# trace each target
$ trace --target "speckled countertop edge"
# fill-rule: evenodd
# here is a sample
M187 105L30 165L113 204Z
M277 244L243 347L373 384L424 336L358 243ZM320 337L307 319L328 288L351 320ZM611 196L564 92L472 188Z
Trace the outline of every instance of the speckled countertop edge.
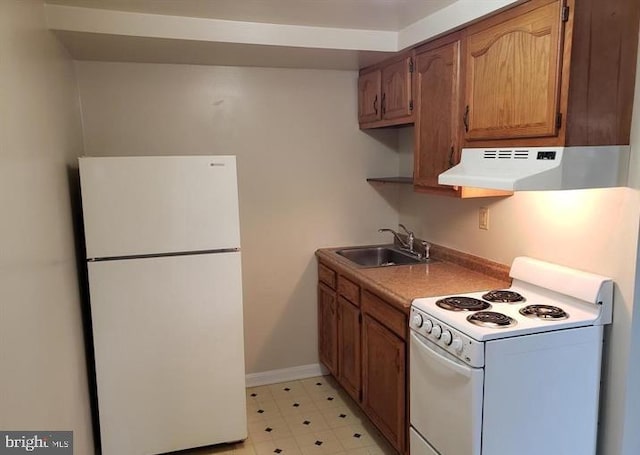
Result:
M409 311L412 300L416 298L469 292L508 287L510 283L508 266L482 258L437 245L432 244L431 255L435 262L428 264L420 264L385 267L362 267L335 253L348 247L321 248L316 251L316 255L320 261L333 268L348 279L360 282L363 288L380 296L405 312Z

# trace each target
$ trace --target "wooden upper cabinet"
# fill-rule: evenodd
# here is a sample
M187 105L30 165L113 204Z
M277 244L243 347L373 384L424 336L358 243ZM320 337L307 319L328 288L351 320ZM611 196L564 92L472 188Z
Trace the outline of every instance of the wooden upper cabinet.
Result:
M411 72L413 68L413 61L411 55L407 55L399 60L383 67L381 71L382 83L382 114L384 119L395 119L410 116L412 111L411 98Z
M381 119L382 115L381 102L381 72L377 69L360 75L358 82L358 117L359 123L373 122Z
M429 187L454 192L453 188L438 184L438 175L458 163L459 159L460 92L459 87L459 70L460 42L456 36L444 42L418 49L416 54L415 95L418 100L415 127L414 174L414 186Z
M393 58L380 64L361 70L358 82L358 118L361 128L371 128L413 123L412 79L413 65L413 51Z
M538 1L515 8L493 18L470 27L467 31L465 58L466 72L466 104L463 116L466 141L555 136L557 132L557 120L560 100L563 29L562 6L560 1L545 2Z
M415 191L467 198L498 196L506 196L512 193L502 191L441 185L437 182L439 174L459 163L462 137L461 104L462 97L461 80L461 33L455 33L416 49L415 92L416 108L415 119L414 173L413 180Z
M417 187L441 190L433 178L446 163L457 161L456 138L460 147L503 147L627 145L630 139L640 18L640 0L529 0L412 50L401 53L384 62L361 70L359 84L359 120L362 129L420 122L420 168L416 170ZM460 83L455 87L453 67L443 63L454 59L456 51L460 53L456 76ZM454 157L451 161L451 143L446 157L444 146L450 140L454 145ZM419 74L411 72L413 52L417 55L415 62ZM436 90L425 81L430 81L444 90ZM449 115L458 109L457 117L449 121ZM436 124L430 128L426 119L434 120ZM460 97L460 106L455 105L455 97ZM447 40L458 44L441 44Z
M563 67L563 89L566 100L566 120L562 123L566 130L565 145L592 145L629 144L631 127L637 58L638 35L640 19L640 0L566 0L569 9Z
M459 161L462 148L489 148L629 145L635 89L640 11L640 0L527 0L466 27L360 71L360 129L415 123L413 186L415 191L465 198L507 196L512 192L467 187L438 185L438 176ZM376 98L375 88L379 82L380 95ZM408 183L406 178L395 181Z

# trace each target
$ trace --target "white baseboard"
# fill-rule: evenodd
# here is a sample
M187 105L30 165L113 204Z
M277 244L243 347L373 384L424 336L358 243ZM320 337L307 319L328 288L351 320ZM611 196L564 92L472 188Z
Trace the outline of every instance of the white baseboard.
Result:
M273 370L263 372L247 374L246 377L246 387L252 387L277 383L325 375L329 374L328 370L323 366L319 364L310 364L295 367Z

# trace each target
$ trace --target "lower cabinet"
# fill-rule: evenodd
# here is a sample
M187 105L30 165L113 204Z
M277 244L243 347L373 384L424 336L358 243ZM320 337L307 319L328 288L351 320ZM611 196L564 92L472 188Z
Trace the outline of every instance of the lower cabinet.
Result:
M377 427L399 452L403 453L405 449L406 423L406 350L405 341L401 339L383 325L365 313L362 327L363 341L363 384L362 407Z
M407 320L406 314L366 289L359 282L344 277L339 270L333 270L322 264L322 273L319 277L318 294L319 359L348 393L360 406L373 423L399 453L403 454L408 450L407 439L407 348L406 344Z
M334 376L338 374L338 346L337 313L337 305L336 292L323 283L318 283L318 329L319 339L318 347L320 360Z
M361 397L360 393L361 389L361 338L360 334L361 316L359 308L355 306L345 299L339 296L338 301L338 369L337 378L339 382L355 401L359 401Z

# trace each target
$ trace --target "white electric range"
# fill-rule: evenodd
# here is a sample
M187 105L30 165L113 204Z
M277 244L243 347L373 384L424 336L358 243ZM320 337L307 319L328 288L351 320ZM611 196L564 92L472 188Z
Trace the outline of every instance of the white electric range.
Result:
M412 455L483 455L594 454L596 445L603 329L612 319L613 283L609 278L524 257L514 259L510 272L513 282L510 289L417 299L413 301L410 322L410 442Z

